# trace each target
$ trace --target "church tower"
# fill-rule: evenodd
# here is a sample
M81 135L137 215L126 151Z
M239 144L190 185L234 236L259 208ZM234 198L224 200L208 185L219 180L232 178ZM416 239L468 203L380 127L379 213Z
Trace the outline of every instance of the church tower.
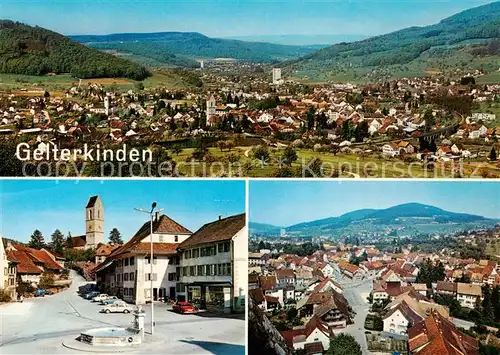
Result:
M207 106L206 111L206 123L208 127L210 124L210 120L209 122L210 117L215 115L216 113L216 101L213 95L212 94L208 100L207 99L206 106Z
M95 249L99 243L104 243L104 210L102 202L99 196L90 197L86 206L86 249Z

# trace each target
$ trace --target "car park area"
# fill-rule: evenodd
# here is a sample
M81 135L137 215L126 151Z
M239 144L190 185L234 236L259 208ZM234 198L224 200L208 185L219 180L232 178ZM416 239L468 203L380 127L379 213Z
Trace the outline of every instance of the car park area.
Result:
M62 342L74 336L75 338L83 331L93 328L113 326L127 327L132 325L133 317L131 313L101 313L100 311L104 306L99 303L84 299L77 291L86 282L79 276L72 272L74 279L73 285L67 290L59 294L26 300L22 303L7 304L0 306L2 317L0 324L0 354L66 354L79 352L62 347ZM155 303L155 333L153 337L149 336L151 316L150 305L144 306L146 330L144 343L137 353L151 351L156 354L166 353L171 354L244 354L245 330L244 320L205 314L179 314L172 311L172 306L168 306L164 303ZM128 305L134 310L136 305Z

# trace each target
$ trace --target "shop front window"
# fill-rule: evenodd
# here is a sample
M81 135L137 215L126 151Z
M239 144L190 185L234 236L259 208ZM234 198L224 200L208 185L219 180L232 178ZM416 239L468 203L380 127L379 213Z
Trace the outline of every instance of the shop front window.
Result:
M221 286L209 286L211 287L207 287L206 298L206 303L207 307L209 306L219 308L224 308L224 294L223 287Z

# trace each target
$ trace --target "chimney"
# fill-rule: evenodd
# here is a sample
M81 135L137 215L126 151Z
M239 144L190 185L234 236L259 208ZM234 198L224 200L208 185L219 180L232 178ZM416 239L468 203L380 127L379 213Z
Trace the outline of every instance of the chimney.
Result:
M154 222L155 220L155 222L159 220L160 212L161 211L155 211Z
M219 215L218 220L220 221L222 219L222 215Z

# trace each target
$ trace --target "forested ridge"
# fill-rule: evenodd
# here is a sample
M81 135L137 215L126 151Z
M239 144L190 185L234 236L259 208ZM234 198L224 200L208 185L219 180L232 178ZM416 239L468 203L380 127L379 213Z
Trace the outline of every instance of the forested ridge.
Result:
M258 62L270 62L294 59L312 52L317 48L312 46L283 45L263 42L250 42L228 39L211 38L197 32L160 32L156 33L130 33L103 35L87 35L71 36L72 39L93 48L104 50L115 49L119 51L124 51L164 61L168 64L175 60L181 65L191 66L187 58L227 58L232 58L240 60ZM169 58L161 56L172 56ZM183 56L185 61L181 62Z
M43 75L49 73L68 73L77 78L122 77L138 80L142 80L150 75L146 68L128 60L104 53L77 43L62 35L40 27L34 27L8 20L0 20L0 72L5 73L32 75Z
M314 52L288 64L295 69L328 69L328 65L339 65L347 63L354 67L368 67L386 65L405 64L417 58L428 50L436 48L451 48L455 45L468 42L480 41L487 43L500 39L500 2L495 2L490 4L467 10L445 19L434 25L422 27L413 27L351 43L340 43Z

